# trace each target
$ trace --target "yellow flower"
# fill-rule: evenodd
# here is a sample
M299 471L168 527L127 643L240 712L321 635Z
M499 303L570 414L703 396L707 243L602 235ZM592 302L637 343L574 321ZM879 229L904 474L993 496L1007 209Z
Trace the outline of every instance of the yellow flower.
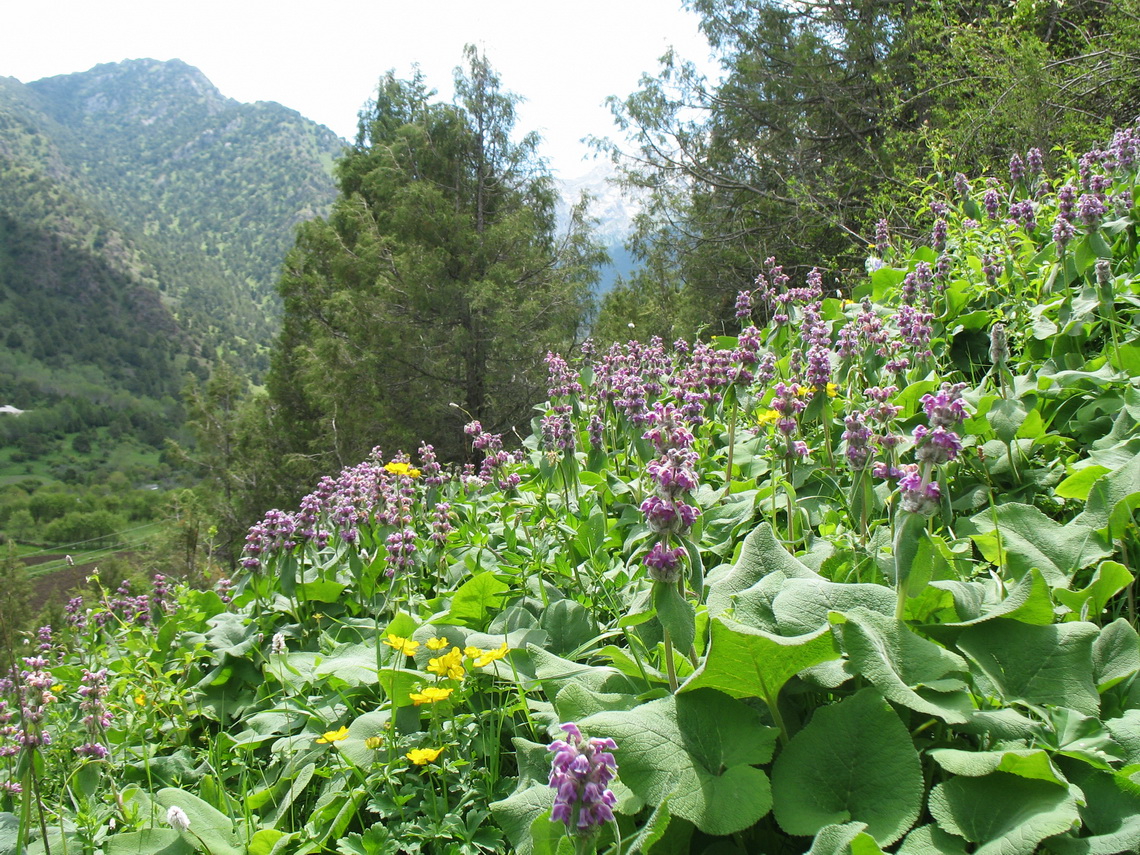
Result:
M410 693L409 697L417 707L422 704L429 704L448 699L455 689L451 688L443 688L430 686L418 693Z
M315 740L319 744L330 744L334 742L341 741L348 738L349 732L347 726L343 726L335 731L326 732L320 737Z
M471 646L468 646L463 649L464 656L470 659L476 659L484 652L479 648Z
M825 390L828 397L836 397L838 393L838 385L830 382L826 384ZM820 391L819 387L813 385L809 390L814 394Z
M390 633L384 641L385 644L406 655L413 655L420 643L416 641L398 636Z
M757 418L758 426L762 427L773 423L780 418L780 413L774 409L768 409L761 413Z
M146 696L141 692L134 697L134 702L139 706L143 706L146 702Z
M413 749L405 755L413 764L422 766L437 759L444 749L445 748L431 749L421 748Z
M436 651L442 650L449 646L450 643L448 639L444 637L435 637L426 642L426 647L431 650Z
M480 657L476 659L474 663L475 667L483 667L495 661L504 657L509 649L505 641L499 648L489 651L484 651Z
M462 662L462 652L459 647L454 647L447 653L440 657L430 659L427 670L442 677L449 677L453 679L460 679L466 674Z
M379 749L383 744L383 738L379 736L373 736L365 739L365 747L372 750Z
M400 475L405 475L411 478L416 478L421 474L419 470L410 466L407 462L393 461L385 465L385 470L391 474Z

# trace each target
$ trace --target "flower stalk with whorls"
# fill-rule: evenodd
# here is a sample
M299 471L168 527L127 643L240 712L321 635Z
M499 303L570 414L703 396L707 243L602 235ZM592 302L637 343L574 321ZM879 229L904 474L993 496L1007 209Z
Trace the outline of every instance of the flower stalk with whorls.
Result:
M607 785L616 777L617 765L612 753L618 746L612 738L584 737L575 723L560 725L569 738L552 742L548 750L554 753L549 782L555 793L554 806L551 813L551 820L564 822L568 831L572 831L580 837L588 837L597 831L603 824L615 820L612 809L617 799Z

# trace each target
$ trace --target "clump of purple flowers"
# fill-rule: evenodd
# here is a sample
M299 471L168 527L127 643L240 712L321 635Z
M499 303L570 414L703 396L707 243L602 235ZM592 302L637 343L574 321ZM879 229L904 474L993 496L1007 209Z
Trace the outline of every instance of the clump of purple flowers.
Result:
M106 745L106 729L111 724L112 716L104 702L108 689L106 680L108 671L104 668L93 672L85 668L78 693L82 699L79 706L84 715L82 721L88 741L74 749L78 755L95 760L105 759L110 753Z
M611 752L618 748L613 738L584 738L576 724L568 723L561 726L569 738L555 741L548 748L554 755L549 783L556 793L550 820L563 822L569 830L574 829L579 835L587 835L614 818L612 808L616 803L616 797L607 785L616 777L617 765Z
M680 561L684 554L683 548L670 548L669 541L672 535L685 533L692 526L699 514L698 509L684 501L684 496L697 487L698 480L694 465L699 456L691 448L694 438L680 411L671 404L658 404L648 416L650 427L642 437L653 443L660 456L647 465L647 471L654 484L655 492L642 502L641 509L648 524L658 535L658 539L644 560L652 579L669 584L675 583L679 577Z
M908 512L929 515L937 510L941 495L939 485L933 477L934 467L956 459L963 446L955 430L966 416L962 394L966 383L943 383L938 393L925 395L922 399L923 408L928 418L929 426L921 425L914 430L916 464L909 464L900 468L899 484L901 508Z

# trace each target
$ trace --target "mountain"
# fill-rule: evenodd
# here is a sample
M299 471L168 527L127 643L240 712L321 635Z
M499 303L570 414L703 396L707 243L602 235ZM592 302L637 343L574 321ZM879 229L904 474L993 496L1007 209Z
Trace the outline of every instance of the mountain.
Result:
M614 169L607 163L601 163L583 175L569 179L555 179L561 202L557 211L563 226L569 217L570 207L584 195L589 198L588 213L596 222L595 234L610 254L611 262L600 270L600 280L596 290L603 294L611 289L619 276L628 277L637 264L624 245L633 228L633 221L640 209L639 204L617 185Z
M204 377L213 361L223 357L254 378L267 367L268 346L277 326L275 280L298 223L326 212L336 194L332 164L345 145L333 132L274 102L246 104L224 97L200 71L180 61L138 60L99 65L88 71L25 83L0 77L0 345L0 403L43 412L65 400L153 412L159 401L168 420L187 371ZM14 424L34 421L24 415L4 422L8 441Z

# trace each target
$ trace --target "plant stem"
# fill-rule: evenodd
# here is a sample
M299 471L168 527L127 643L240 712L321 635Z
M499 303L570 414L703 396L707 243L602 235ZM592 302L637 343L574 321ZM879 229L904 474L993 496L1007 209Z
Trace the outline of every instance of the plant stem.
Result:
M667 627L663 627L663 639L665 651L665 657L667 673L671 692L675 694L679 687L675 667L673 645L670 632Z

